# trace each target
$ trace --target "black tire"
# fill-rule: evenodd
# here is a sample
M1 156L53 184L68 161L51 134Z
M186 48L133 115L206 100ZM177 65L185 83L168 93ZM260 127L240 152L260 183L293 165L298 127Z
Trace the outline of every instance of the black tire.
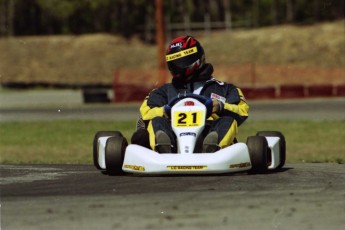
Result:
M256 136L274 137L279 137L280 139L279 143L280 155L280 163L277 167L276 169L280 169L281 168L285 165L286 157L286 141L284 136L281 132L277 131L260 131L258 132L257 132Z
M98 140L100 137L113 136L121 136L122 138L122 134L118 131L99 131L95 134L93 142L93 161L94 165L97 169L101 170L101 169L98 163Z
M248 148L252 166L252 169L249 171L252 173L265 173L268 169L268 145L267 141L265 137L257 136L250 136L249 138L248 136L246 143Z
M126 138L118 136L108 138L106 143L105 152L105 158L106 170L109 175L118 174L123 174L122 167L124 159L125 150L128 145Z

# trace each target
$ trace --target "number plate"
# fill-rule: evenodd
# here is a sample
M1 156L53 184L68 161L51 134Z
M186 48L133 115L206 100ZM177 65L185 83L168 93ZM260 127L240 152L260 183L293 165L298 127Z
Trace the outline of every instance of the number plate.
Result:
M192 127L201 126L204 124L203 116L204 118L203 112L201 111L197 111L193 112L175 112L174 115L174 119L173 123L174 127L189 127L194 126Z

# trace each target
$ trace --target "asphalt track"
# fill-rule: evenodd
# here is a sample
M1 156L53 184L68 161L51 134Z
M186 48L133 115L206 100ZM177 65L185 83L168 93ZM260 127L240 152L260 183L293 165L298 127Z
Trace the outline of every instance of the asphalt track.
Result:
M344 229L345 223L345 164L318 164L288 164L279 172L260 175L253 175L245 173L220 175L180 176L138 176L134 175L114 176L105 175L90 165L0 165L1 179L1 229L158 229ZM82 106L77 103L72 106L64 104L41 108L17 106L13 108L4 106L0 110L0 121L4 122L16 120L24 121L66 119L107 119L122 120L137 118L137 105L99 106ZM263 120L282 119L344 120L345 103L343 99L322 99L295 101L265 101L252 103L251 119Z
M138 176L134 175L116 176L108 176L88 165L1 165L2 189L1 213L2 229L150 229L340 229L345 226L345 164L289 164L278 172L260 175L252 175L245 173L221 175L186 176Z

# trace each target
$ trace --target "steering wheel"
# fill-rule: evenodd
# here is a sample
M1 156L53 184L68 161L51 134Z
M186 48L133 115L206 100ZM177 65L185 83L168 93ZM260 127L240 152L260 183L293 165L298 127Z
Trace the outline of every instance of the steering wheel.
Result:
M206 106L207 114L206 112L206 117L207 119L210 115L211 116L213 108L213 103L211 98L196 94L190 93L186 93L188 94L179 95L171 99L168 104L164 106L165 110L169 117L170 117L171 113L171 108L179 101L186 98L192 98L197 100Z

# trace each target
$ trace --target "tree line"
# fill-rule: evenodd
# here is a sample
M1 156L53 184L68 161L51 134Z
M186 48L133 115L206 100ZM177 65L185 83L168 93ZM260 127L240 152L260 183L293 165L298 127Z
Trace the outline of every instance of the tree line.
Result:
M63 34L81 34L102 32L121 35L128 37L135 35L140 35L144 37L149 25L154 26L155 16L155 0L0 0L0 36L52 35ZM250 28L274 25L288 24L307 24L340 19L344 18L344 9L345 5L343 0L167 0L163 0L164 8L164 18L171 23L189 24L185 22L204 22L208 20L212 22L226 22L233 27L246 27Z

